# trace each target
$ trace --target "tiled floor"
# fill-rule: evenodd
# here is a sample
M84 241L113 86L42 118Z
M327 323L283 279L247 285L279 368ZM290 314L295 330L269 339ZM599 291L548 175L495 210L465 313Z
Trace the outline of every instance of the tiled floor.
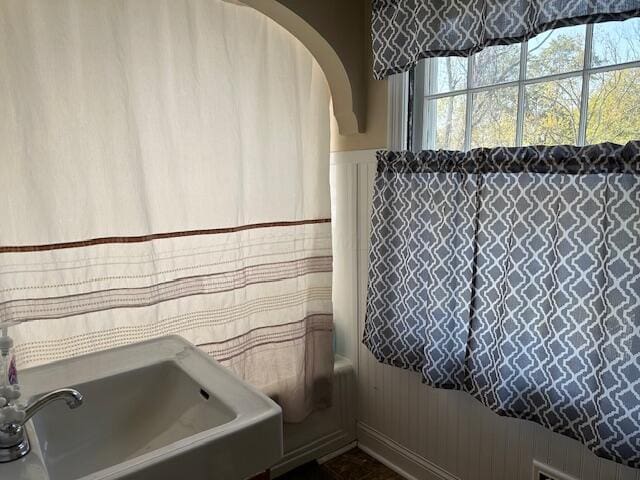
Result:
M402 477L359 449L355 448L321 465L314 463L304 465L278 478L284 480L402 480Z

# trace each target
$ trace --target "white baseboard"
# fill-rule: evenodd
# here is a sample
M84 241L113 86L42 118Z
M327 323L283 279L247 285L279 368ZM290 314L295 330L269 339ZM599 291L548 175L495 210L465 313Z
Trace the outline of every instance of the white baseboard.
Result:
M355 443L352 435L344 431L338 431L319 439L298 449L288 453L283 457L282 461L271 469L271 475L273 479L293 469L304 464L330 455L333 453L344 449L345 445L350 446Z
M321 464L325 463L357 447L357 441L354 441L337 450L334 451L322 457L317 459L317 463Z
M459 478L426 459L409 450L375 429L359 421L357 428L358 447L404 477L410 480L460 480Z
M314 412L301 423L284 425L284 444L285 454L279 463L270 470L273 478L308 462L320 459L349 447L355 446L356 436L356 413L355 409L356 399L356 388L355 373L352 363L346 358L336 355L334 368L333 403L329 409Z
M356 446L409 480L458 480L460 479L432 462L411 451L377 430L362 422L356 423L356 413L355 409L356 399L354 370L352 364L345 358L337 356L335 365L334 402L331 408L313 414L300 424L285 426L285 454L279 463L271 469L272 477L276 478L284 473L308 462L316 460L322 463Z

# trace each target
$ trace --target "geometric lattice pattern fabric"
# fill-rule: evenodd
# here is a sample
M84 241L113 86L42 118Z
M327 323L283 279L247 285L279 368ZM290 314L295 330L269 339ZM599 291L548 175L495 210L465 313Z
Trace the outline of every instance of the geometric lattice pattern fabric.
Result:
M464 390L498 414L534 421L554 431L579 440L598 455L636 468L640 467L640 141L623 145L605 144L582 147L565 146L480 149L469 151L379 152L373 202L368 293L364 343L380 362L421 372L430 386Z
M492 45L518 43L550 29L572 25L620 20L640 15L640 0L601 0L579 1L557 0L519 0L515 1L477 0L373 0L372 15L373 74L379 79L408 70L423 58L449 56L468 56Z

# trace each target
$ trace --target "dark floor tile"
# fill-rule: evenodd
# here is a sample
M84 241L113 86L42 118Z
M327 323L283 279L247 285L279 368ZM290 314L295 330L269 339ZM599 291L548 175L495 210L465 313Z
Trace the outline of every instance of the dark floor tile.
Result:
M402 480L402 477L358 448L355 448L321 465L314 462L309 463L297 468L278 478L277 480Z
M337 480L402 480L402 477L358 448L355 448L333 459L323 465L333 476Z
M277 480L335 480L333 476L325 469L315 462L311 462L295 469L278 478Z

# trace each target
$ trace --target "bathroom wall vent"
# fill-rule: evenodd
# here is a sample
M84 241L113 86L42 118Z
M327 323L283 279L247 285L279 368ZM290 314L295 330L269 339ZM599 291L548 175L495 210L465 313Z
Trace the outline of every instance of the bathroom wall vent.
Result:
M534 460L533 465L533 480L577 480L576 478L559 471L549 466L538 461Z

